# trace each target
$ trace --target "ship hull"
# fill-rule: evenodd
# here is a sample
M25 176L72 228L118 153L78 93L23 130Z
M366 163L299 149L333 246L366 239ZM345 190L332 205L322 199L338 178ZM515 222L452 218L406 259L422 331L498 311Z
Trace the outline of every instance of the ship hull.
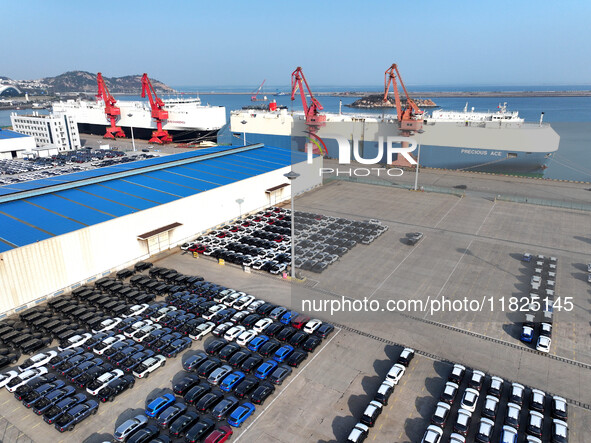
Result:
M167 130L172 137L174 143L186 143L196 141L206 141L217 142L217 134L219 130L212 130L208 131L198 130L192 130ZM78 122L78 129L81 134L88 134L104 136L108 126L99 124L83 123ZM133 127L133 138L141 140L148 140L152 137L152 133L156 128L149 128ZM128 126L120 126L124 132L127 138L131 139L132 128Z
M423 124L423 133L412 135L421 147L419 162L422 167L485 172L541 175L559 145L559 136L549 125L527 124L501 126L478 123L467 125L463 123L427 123ZM271 146L283 147L303 152L307 143L314 142L307 132L304 117L299 115L246 112L231 115L232 145L256 143L264 143ZM338 143L334 137L338 136L348 140L351 147L357 141L360 156L377 164L384 164L388 162L385 152L380 156L379 138L386 140L388 136L401 136L396 120L342 115L328 116L326 125L319 128L316 134L326 147L326 157L338 158ZM418 149L411 154L415 159L419 157ZM391 161L398 160L395 154Z

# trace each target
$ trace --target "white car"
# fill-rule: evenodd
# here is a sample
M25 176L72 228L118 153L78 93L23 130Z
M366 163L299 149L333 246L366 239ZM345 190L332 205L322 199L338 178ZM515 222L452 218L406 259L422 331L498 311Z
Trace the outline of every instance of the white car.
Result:
M521 411L521 407L517 404L511 402L507 404L507 408L505 418L505 423L509 422L510 423L519 423Z
M481 418L477 430L476 436L482 436L480 441L490 441L494 428L494 422L487 418Z
M152 315L150 318L153 321L158 322L165 316L170 312L178 309L174 306L165 306Z
M212 299L217 303L220 303L231 294L237 292L236 290L232 289L225 289L221 291Z
M48 363L51 359L57 355L57 351L48 351L50 352L40 353L35 355L25 360L22 364L18 366L19 371L23 372L28 370L37 368L43 366Z
M303 331L309 334L313 334L316 329L317 329L322 325L322 321L318 319L310 319L303 328Z
M223 303L228 307L232 307L235 302L241 297L245 295L246 295L246 293L238 291L232 293L228 295L228 297L224 299Z
M247 311L253 312L255 311L261 306L265 303L265 301L260 299L257 299L248 305L246 309L247 309Z
M284 271L286 270L287 266L285 263L278 263L276 266L269 271L272 274L279 274Z
M133 334L145 326L148 326L153 324L152 320L147 319L145 320L140 320L134 323L127 329L123 332L123 335L128 338L131 338Z
M443 430L439 426L433 425L429 425L426 430L422 440L421 439L421 443L439 443L441 440L443 434Z
M234 326L227 331L224 335L224 339L230 341L234 341L239 335L245 331L247 331L245 327L241 325L236 325L238 326Z
M149 357L140 363L133 371L133 375L137 378L147 378L150 373L163 366L166 364L166 358L162 355L159 354L154 356Z
M464 409L468 410L470 412L474 412L478 401L479 396L479 392L472 388L467 388L464 392L460 406Z
M122 316L125 318L127 318L135 316L140 315L146 310L149 308L149 304L145 303L143 304L138 304L134 305L129 308L129 314L126 314Z
M116 336L107 337L96 346L93 348L93 352L97 354L98 355L102 355L107 349L111 348L114 344L126 339L124 335L114 335Z
M234 323L235 324L239 323L246 317L251 313L247 311L238 311L230 318L230 322Z
M404 374L406 369L403 365L399 364L395 364L390 370L386 376L386 380L392 381L396 386Z
M98 395L99 392L112 381L117 379L123 376L124 372L118 368L114 370L106 373L102 375L88 385L87 389L86 389L88 393L94 396Z
M557 438L561 438L564 442L568 441L568 425L565 421L558 419L553 419L552 424L552 437L554 441L561 441Z
M255 331L251 329L243 332L236 338L236 343L241 346L246 346L252 339L258 335L259 334Z
M526 435L526 443L543 443L542 440L536 437L528 435L527 437Z
M16 391L17 388L38 377L42 375L47 374L48 371L46 367L39 367L37 368L31 369L23 372L19 375L11 379L5 386L8 391L12 393Z
M61 352L62 350L78 347L80 347L93 336L89 333L83 333L85 334L72 336L64 343L59 345L57 349Z
M146 325L136 330L131 334L130 338L131 338L138 343L143 341L150 333L157 329L161 329L162 327L161 325L157 324L149 324L151 325Z
M267 261L266 259L257 259L251 264L252 269L259 270L264 266Z
M222 304L218 304L213 306L205 313L201 316L206 320L210 320L214 317L216 313L226 308L226 306Z
M238 310L242 310L244 309L255 300L255 296L248 294L242 296L233 303L232 307Z
M514 428L512 426L504 425L502 429L502 431L499 442L502 443L512 443L517 441L518 433L518 431Z
M463 436L457 433L452 433L450 436L449 443L464 443L466 442L466 438Z
M591 272L591 263L588 263L587 266L587 270L590 274Z
M95 334L99 332L107 332L114 329L122 320L121 318L117 317L113 318L106 319L97 326L97 329L92 329L92 332Z
M263 318L259 320L258 320L253 327L253 330L257 332L258 333L262 333L269 325L273 323L273 320L269 318Z
M199 325L194 332L193 332L188 336L193 340L200 340L206 335L212 331L216 327L215 323L211 322L207 322Z
M551 344L551 340L549 337L545 336L539 336L536 347L536 351L537 350L541 352L549 353Z
M2 374L0 374L0 388L5 386L7 384L13 379L19 375L20 374L16 371L9 371Z

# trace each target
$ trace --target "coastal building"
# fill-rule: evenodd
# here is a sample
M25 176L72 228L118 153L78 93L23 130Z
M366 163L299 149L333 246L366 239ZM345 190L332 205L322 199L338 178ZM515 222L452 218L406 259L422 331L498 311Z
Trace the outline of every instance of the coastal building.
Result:
M6 129L0 129L0 159L6 159L23 158L25 152L30 151L36 146L34 137Z
M19 133L29 135L34 137L37 146L51 145L56 146L59 151L68 151L77 149L81 147L80 137L76 120L71 116L67 114L52 114L48 115L35 113L28 115L20 115L16 113L11 113L11 121L13 129Z

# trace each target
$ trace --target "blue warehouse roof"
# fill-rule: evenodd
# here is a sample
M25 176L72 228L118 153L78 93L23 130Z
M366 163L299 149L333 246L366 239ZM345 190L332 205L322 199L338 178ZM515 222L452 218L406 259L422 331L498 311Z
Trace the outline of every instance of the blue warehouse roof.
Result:
M5 139L10 139L24 137L29 137L28 135L19 133L11 130L5 129L0 129L0 140Z
M268 172L305 160L305 153L260 145L241 147L215 147L139 161L0 187L0 253L12 249L156 206Z

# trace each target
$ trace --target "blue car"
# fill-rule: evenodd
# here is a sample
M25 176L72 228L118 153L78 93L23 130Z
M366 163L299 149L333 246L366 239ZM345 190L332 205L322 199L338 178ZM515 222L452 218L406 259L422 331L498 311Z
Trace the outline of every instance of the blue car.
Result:
M269 341L269 337L268 337L264 335L254 337L251 341L248 342L247 347L248 349L252 351L257 352L260 347L264 344Z
M245 420L253 414L255 410L255 406L251 403L247 402L248 403L244 403L236 408L227 419L228 424L235 427L239 427L243 424Z
M226 392L230 392L237 384L245 378L245 373L238 371L236 371L226 376L220 384L220 389Z
M265 380L270 373L276 368L277 368L278 364L277 362L273 360L269 360L261 364L256 370L254 375L258 378L262 380Z
M274 360L280 363L284 362L294 351L293 347L289 345L283 345L276 351L273 357Z
M527 343L531 343L533 339L534 331L534 329L530 326L528 326L524 325L521 333L520 340Z
M145 414L149 417L154 417L158 415L162 411L175 402L175 398L174 395L168 393L151 401L145 410Z
M280 318L280 322L284 324L289 325L293 319L294 319L300 314L295 311L287 311L289 312L284 313L282 317Z
M525 253L522 257L522 261L525 262L531 262L532 257L531 254L527 253Z

